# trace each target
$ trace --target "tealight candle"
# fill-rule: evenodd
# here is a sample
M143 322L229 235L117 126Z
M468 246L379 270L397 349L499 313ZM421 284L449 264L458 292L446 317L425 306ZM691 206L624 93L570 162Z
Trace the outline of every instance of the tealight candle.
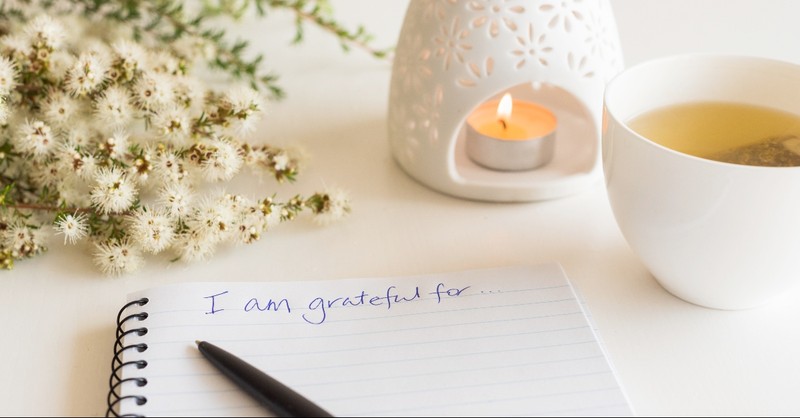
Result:
M501 100L488 101L479 106L467 119L466 148L468 156L475 162L487 168L504 171L514 171L529 170L542 166L551 160L554 152L557 121L555 115L545 107L531 102L514 99L507 92Z

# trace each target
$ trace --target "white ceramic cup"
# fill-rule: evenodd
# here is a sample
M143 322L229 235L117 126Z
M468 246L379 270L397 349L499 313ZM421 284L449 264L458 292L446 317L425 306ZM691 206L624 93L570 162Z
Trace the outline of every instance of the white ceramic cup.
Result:
M800 65L756 57L699 54L668 57L643 63L626 70L611 81L605 91L602 146L603 167L608 195L615 218L627 242L662 286L676 296L696 304L719 309L740 309L759 306L800 283L800 167L758 167L717 162L687 155L657 144L631 130L627 124L632 118L650 110L680 103L702 101L724 101L758 105L800 114Z

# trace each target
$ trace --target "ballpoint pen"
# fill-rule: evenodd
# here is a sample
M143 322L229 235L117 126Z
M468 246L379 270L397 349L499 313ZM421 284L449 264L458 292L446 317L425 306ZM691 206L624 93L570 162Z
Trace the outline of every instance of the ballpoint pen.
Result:
M224 350L210 343L203 341L196 341L198 349L202 355L225 375L277 416L290 417L308 416L319 417L331 417L331 414L309 400L243 360Z

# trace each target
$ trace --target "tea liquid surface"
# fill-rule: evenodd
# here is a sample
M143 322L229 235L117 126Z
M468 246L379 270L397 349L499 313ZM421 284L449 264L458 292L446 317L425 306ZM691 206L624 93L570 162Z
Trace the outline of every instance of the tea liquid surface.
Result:
M709 159L740 164L772 166L800 166L800 116L790 113L764 107L746 104L726 102L693 102L665 107L649 111L630 120L628 124L634 131L656 143L683 153Z

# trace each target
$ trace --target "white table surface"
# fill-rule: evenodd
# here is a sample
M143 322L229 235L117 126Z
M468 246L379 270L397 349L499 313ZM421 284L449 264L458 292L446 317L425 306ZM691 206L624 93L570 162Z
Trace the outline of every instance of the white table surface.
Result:
M303 144L312 157L308 168L292 186L238 179L235 190L251 194L313 192L327 184L349 189L355 208L350 219L323 229L304 219L279 226L254 245L222 250L209 262L189 265L171 263L165 258L151 259L140 273L116 279L104 278L92 265L85 247L64 247L55 239L48 255L18 263L14 271L0 273L0 362L0 412L4 415L102 415L105 407L115 315L128 292L160 284L200 280L291 280L404 275L530 263L559 261L586 300L632 404L639 415L800 415L800 292L791 293L765 307L743 311L718 311L695 306L677 299L661 288L627 246L613 219L602 182L580 194L553 201L517 204L494 204L462 200L437 193L407 177L391 158L387 141L386 120L390 65L356 50L347 55L340 52L336 40L311 27L304 44L291 48L291 20L280 12L263 21L248 21L235 29L242 34L261 34L251 38L281 79L289 95L285 101L272 104L260 135L266 142ZM687 52L723 52L766 56L800 63L800 1L692 0L612 0L627 66L658 56ZM376 36L376 45L394 45L408 1L332 0L336 15L349 24L364 23Z

